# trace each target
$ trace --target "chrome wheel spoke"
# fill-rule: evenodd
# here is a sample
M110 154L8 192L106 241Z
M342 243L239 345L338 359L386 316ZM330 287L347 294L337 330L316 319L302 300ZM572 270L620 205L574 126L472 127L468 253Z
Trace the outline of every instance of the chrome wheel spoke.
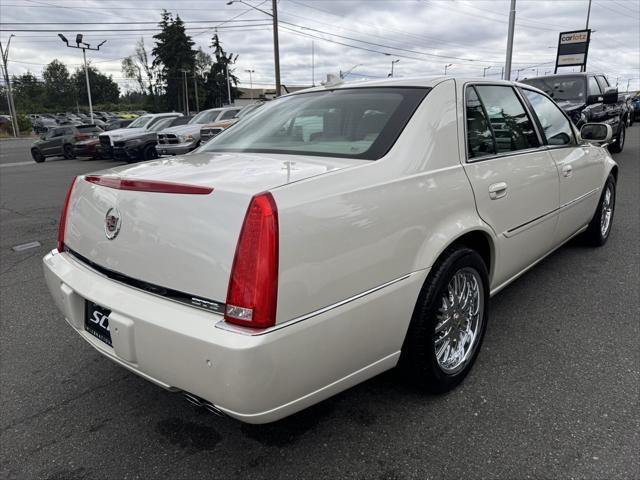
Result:
M464 367L476 348L476 342L483 317L484 305L483 287L478 272L471 268L467 267L455 273L451 278L441 299L441 305L435 326L434 347L437 362L441 369L447 373L455 373Z

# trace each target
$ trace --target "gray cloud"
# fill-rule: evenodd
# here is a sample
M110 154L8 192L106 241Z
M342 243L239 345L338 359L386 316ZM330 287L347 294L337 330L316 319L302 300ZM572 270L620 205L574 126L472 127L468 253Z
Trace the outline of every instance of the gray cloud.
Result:
M401 59L395 67L398 76L441 74L446 64L453 64L448 72L461 75L482 75L483 67L489 67L487 75L499 76L504 60L509 4L509 0L279 0L282 81L286 84L311 84L311 43L315 45L315 82L322 80L326 74L353 69L349 79L387 77L392 59ZM136 25L109 25L103 22L157 21L162 7L180 15L197 45L207 50L215 23L190 23L197 20L224 20L246 12L235 21L221 25L218 31L226 50L240 54L235 72L244 83L249 81L246 69L255 69L254 84L273 85L272 33L270 26L240 27L250 23L269 24L270 18L241 4L226 6L226 0L184 0L180 2L156 0L56 0L0 0L0 14L3 24L0 36L4 45L11 31L15 32L10 51L10 73L17 74L30 71L40 76L45 63L57 58L74 70L81 62L81 52L65 48L54 32L17 32L22 28L54 29L58 27L83 32L90 43L108 39L103 51L90 54L93 64L115 78L124 90L133 83L122 78L120 59L132 53L136 39L143 36L148 47L153 45L152 32L118 32L113 30L125 28L155 29L154 24ZM606 73L612 81L620 80L620 88L640 89L640 0L593 0L591 15L592 40L588 68ZM588 0L518 0L513 63L523 77L552 70L559 31L584 28ZM9 22L95 22L99 25L45 25L19 26ZM251 0L252 4L269 10L271 1Z

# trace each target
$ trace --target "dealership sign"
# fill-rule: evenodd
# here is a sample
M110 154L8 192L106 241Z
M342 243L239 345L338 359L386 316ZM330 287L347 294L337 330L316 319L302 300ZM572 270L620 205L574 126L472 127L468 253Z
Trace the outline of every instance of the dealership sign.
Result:
M591 29L584 30L561 32L559 38L555 69L557 73L558 67L577 66L583 67L580 69L585 71L590 38Z

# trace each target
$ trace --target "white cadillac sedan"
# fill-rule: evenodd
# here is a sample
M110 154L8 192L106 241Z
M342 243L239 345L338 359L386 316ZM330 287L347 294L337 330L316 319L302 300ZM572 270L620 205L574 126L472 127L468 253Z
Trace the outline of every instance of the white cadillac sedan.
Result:
M488 320L489 298L576 234L595 246L603 245L610 234L616 195L617 166L603 146L612 138L609 125L586 124L580 134L552 100L534 87L503 81L442 77L330 85L281 97L189 156L162 159L77 177L70 188L60 222L58 247L44 257L44 273L55 303L79 335L107 358L166 389L183 392L192 402L249 423L264 423L280 419L398 365L408 379L430 391L443 392L455 387L470 370L478 354Z

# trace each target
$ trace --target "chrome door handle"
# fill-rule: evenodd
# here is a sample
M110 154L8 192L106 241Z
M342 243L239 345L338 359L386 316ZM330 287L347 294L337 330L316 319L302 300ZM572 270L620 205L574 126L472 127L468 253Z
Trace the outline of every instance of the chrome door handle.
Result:
M498 199L506 196L507 190L507 184L504 182L499 182L489 186L489 195L491 199Z
M570 165L564 165L562 169L562 173L564 177L568 177L571 176L572 172L572 166Z

